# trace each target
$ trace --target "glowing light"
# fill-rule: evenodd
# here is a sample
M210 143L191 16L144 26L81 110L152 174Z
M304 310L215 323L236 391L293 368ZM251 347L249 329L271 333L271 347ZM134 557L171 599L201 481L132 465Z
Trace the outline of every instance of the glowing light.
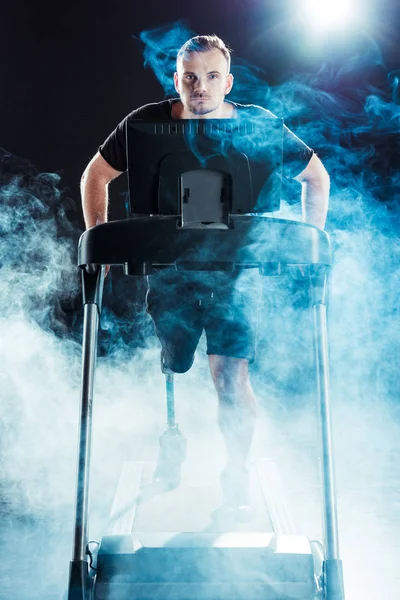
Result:
M346 27L354 22L357 12L355 3L350 0L304 0L301 8L303 19L316 30L326 31L326 29L336 29L340 27Z

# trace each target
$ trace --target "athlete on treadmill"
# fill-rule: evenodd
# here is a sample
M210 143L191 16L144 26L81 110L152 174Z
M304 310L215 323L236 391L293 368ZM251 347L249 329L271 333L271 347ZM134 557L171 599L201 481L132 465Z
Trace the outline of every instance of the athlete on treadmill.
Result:
M219 401L219 424L227 448L227 463L220 479L227 504L236 507L248 505L248 473L246 462L253 436L256 414L256 402L249 376L249 363L254 360L258 292L233 274L215 273L189 274L163 272L151 278L151 285L147 295L147 309L154 322L157 335L161 343L164 369L181 373L190 369L201 333L205 329L210 368ZM258 106L237 104L226 99L233 86L233 77L230 71L230 51L222 40L215 35L194 37L186 42L178 52L174 84L179 97L137 108L123 120L101 146L84 171L81 184L83 211L87 228L107 222L108 184L127 169L125 133L126 120L130 118L152 120L201 119L237 119L246 114L260 120L275 117L270 112ZM302 206L303 220L322 229L325 225L329 194L329 177L321 161L311 149L285 127L284 132L284 155L285 175L302 183Z

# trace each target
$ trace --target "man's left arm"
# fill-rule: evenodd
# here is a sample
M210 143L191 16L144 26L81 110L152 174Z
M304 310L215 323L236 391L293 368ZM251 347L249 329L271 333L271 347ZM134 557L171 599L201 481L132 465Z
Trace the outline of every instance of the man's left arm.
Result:
M301 199L303 220L308 223L316 226L321 229L324 229L328 208L330 181L329 175L320 159L314 154L313 154L306 167L301 173L293 178L302 184L302 195Z

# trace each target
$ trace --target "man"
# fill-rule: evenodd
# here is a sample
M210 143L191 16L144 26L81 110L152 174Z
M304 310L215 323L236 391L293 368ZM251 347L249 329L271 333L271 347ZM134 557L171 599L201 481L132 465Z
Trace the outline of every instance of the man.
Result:
M204 277L179 275L181 283L169 274L160 276L148 293L147 308L155 323L156 331L162 345L162 355L166 367L176 372L185 372L190 368L201 331L206 330L210 368L219 400L219 423L227 448L228 462L220 480L228 503L238 505L247 505L248 475L246 461L253 435L256 409L256 402L249 378L248 366L254 357L254 339L255 319L254 300L248 298L244 290L237 291L233 275L222 274ZM126 117L104 143L88 165L82 177L82 198L85 223L88 228L107 221L107 185L126 169L125 124L128 118L156 120L194 119L236 119L249 112L258 119L275 118L270 112L255 106L243 106L225 100L233 85L233 77L230 71L230 52L221 39L214 35L191 38L178 52L174 84L179 98L141 107ZM286 156L291 156L292 176L302 183L302 208L304 221L323 229L326 217L329 192L329 177L319 158L289 130L285 129Z

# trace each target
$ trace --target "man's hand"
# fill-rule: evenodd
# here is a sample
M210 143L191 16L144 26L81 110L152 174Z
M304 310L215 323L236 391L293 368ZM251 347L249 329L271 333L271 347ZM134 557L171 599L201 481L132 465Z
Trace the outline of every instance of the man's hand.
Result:
M324 229L328 209L330 182L329 176L323 164L316 154L314 153L307 166L295 179L302 183L302 208L303 220L308 223L316 226L321 229Z

